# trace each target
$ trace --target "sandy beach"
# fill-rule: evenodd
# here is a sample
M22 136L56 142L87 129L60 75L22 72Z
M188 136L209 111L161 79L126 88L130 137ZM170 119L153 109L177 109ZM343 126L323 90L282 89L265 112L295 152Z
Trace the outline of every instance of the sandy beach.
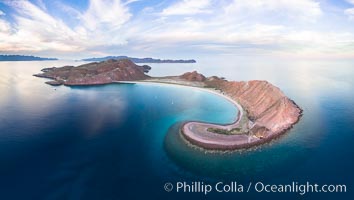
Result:
M233 104L238 110L238 114L235 118L234 122L230 124L224 125L209 123L198 122L192 121L184 123L181 128L181 134L185 140L192 144L203 148L209 150L231 150L249 147L258 143L260 139L254 136L250 136L245 133L241 134L229 135L214 133L207 130L211 128L229 130L240 127L241 119L245 118L248 120L244 110L240 104L236 101L230 97L217 90L210 88L201 88L200 86L196 86L192 83L188 81L177 80L169 79L160 79L157 81L153 80L133 81L120 81L116 83L146 84L158 84L167 86L180 87L187 87L201 91L208 92L214 95L217 95L227 100Z

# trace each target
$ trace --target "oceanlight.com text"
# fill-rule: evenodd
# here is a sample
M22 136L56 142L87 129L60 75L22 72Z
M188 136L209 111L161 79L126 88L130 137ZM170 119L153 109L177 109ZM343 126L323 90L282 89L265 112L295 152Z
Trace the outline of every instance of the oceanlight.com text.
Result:
M348 190L345 184L320 184L307 182L305 183L292 182L288 184L269 184L261 182L250 182L247 184L241 184L235 181L233 182L219 182L214 184L210 184L199 181L194 182L179 182L173 183L167 182L164 186L165 191L169 192L188 193L202 193L206 195L211 192L226 193L241 193L246 192L269 193L295 193L300 195L304 195L308 193L344 193Z

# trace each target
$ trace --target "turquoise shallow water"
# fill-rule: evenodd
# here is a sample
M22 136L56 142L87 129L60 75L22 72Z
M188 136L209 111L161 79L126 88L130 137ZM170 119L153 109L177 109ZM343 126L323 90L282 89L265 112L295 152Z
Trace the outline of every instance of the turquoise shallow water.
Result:
M242 183L261 181L272 184L287 184L292 181L303 182L307 181L320 184L347 184L349 192L340 194L306 194L306 198L351 199L354 161L352 144L354 129L353 123L354 116L353 71L351 62L292 62L285 67L282 62L244 62L240 59L237 66L227 63L217 69L213 66L218 62L207 63L201 60L199 64L171 65L153 65L152 75L162 75L177 74L195 69L209 75L213 74L222 75L235 80L266 79L278 86L290 97L304 109L304 115L299 123L285 135L270 143L247 151L239 151L231 153L208 153L186 145L176 133L180 124L187 120L197 120L218 123L231 123L238 111L230 102L218 96L190 88L159 85L142 85L118 84L89 87L53 87L43 84L46 80L33 77L41 68L69 64L63 61L29 62L0 62L0 199L102 199L187 198L204 198L204 194L165 193L163 186L166 182L187 181L201 181L211 184L218 181L235 181ZM299 194L211 193L208 198L255 198L264 197L298 199Z

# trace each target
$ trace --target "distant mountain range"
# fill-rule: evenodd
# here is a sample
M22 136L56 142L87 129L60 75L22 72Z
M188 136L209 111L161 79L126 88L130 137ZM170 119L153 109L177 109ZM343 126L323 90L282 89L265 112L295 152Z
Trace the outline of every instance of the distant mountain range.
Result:
M128 59L135 63L196 63L196 60L192 59L185 60L181 59L175 60L169 59L165 59L145 58L137 58L125 56L105 56L107 57L94 58L90 58L82 59L82 61L86 61L95 62L104 61L112 59L118 60L121 59ZM39 57L28 55L0 55L0 61L36 61L55 60L59 60L56 58L47 58Z
M186 60L173 60L169 59L163 60L163 59L145 58L137 58L125 56L105 56L107 57L95 58L90 58L82 59L82 61L105 61L111 59L117 59L115 60L124 59L128 59L134 62L135 63L196 63L196 60L192 59Z
M0 55L0 61L37 61L54 60L59 60L56 58L45 58L33 56L23 55Z

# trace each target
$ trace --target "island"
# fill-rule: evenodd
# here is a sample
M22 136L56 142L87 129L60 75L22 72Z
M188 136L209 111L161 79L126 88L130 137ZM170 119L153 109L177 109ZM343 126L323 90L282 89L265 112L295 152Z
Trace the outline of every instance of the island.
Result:
M215 76L207 77L195 71L185 73L179 76L151 77L146 73L152 68L146 65L140 66L128 59L121 59L119 60L111 59L106 61L89 63L75 67L73 66L46 68L41 71L44 72L34 76L53 79L45 83L52 85L93 85L115 83L131 83L148 82L168 84L175 84L199 88L222 96L234 104L238 109L238 115L233 123L225 125L190 121L183 123L180 129L180 135L187 143L208 150L222 150L220 151L248 148L268 142L284 133L291 128L297 123L302 115L302 110L295 102L290 99L277 87L266 81L261 80L243 81L228 81L223 78Z
M45 58L33 56L27 55L0 55L0 61L38 61L55 60L59 60L56 58Z
M135 63L196 63L196 60L192 59L185 60L181 59L176 60L168 59L164 59L146 58L137 58L125 56L105 56L107 57L94 58L90 58L82 59L82 61L92 61L90 62L104 61L112 59L118 60L121 59L128 59L134 62Z

